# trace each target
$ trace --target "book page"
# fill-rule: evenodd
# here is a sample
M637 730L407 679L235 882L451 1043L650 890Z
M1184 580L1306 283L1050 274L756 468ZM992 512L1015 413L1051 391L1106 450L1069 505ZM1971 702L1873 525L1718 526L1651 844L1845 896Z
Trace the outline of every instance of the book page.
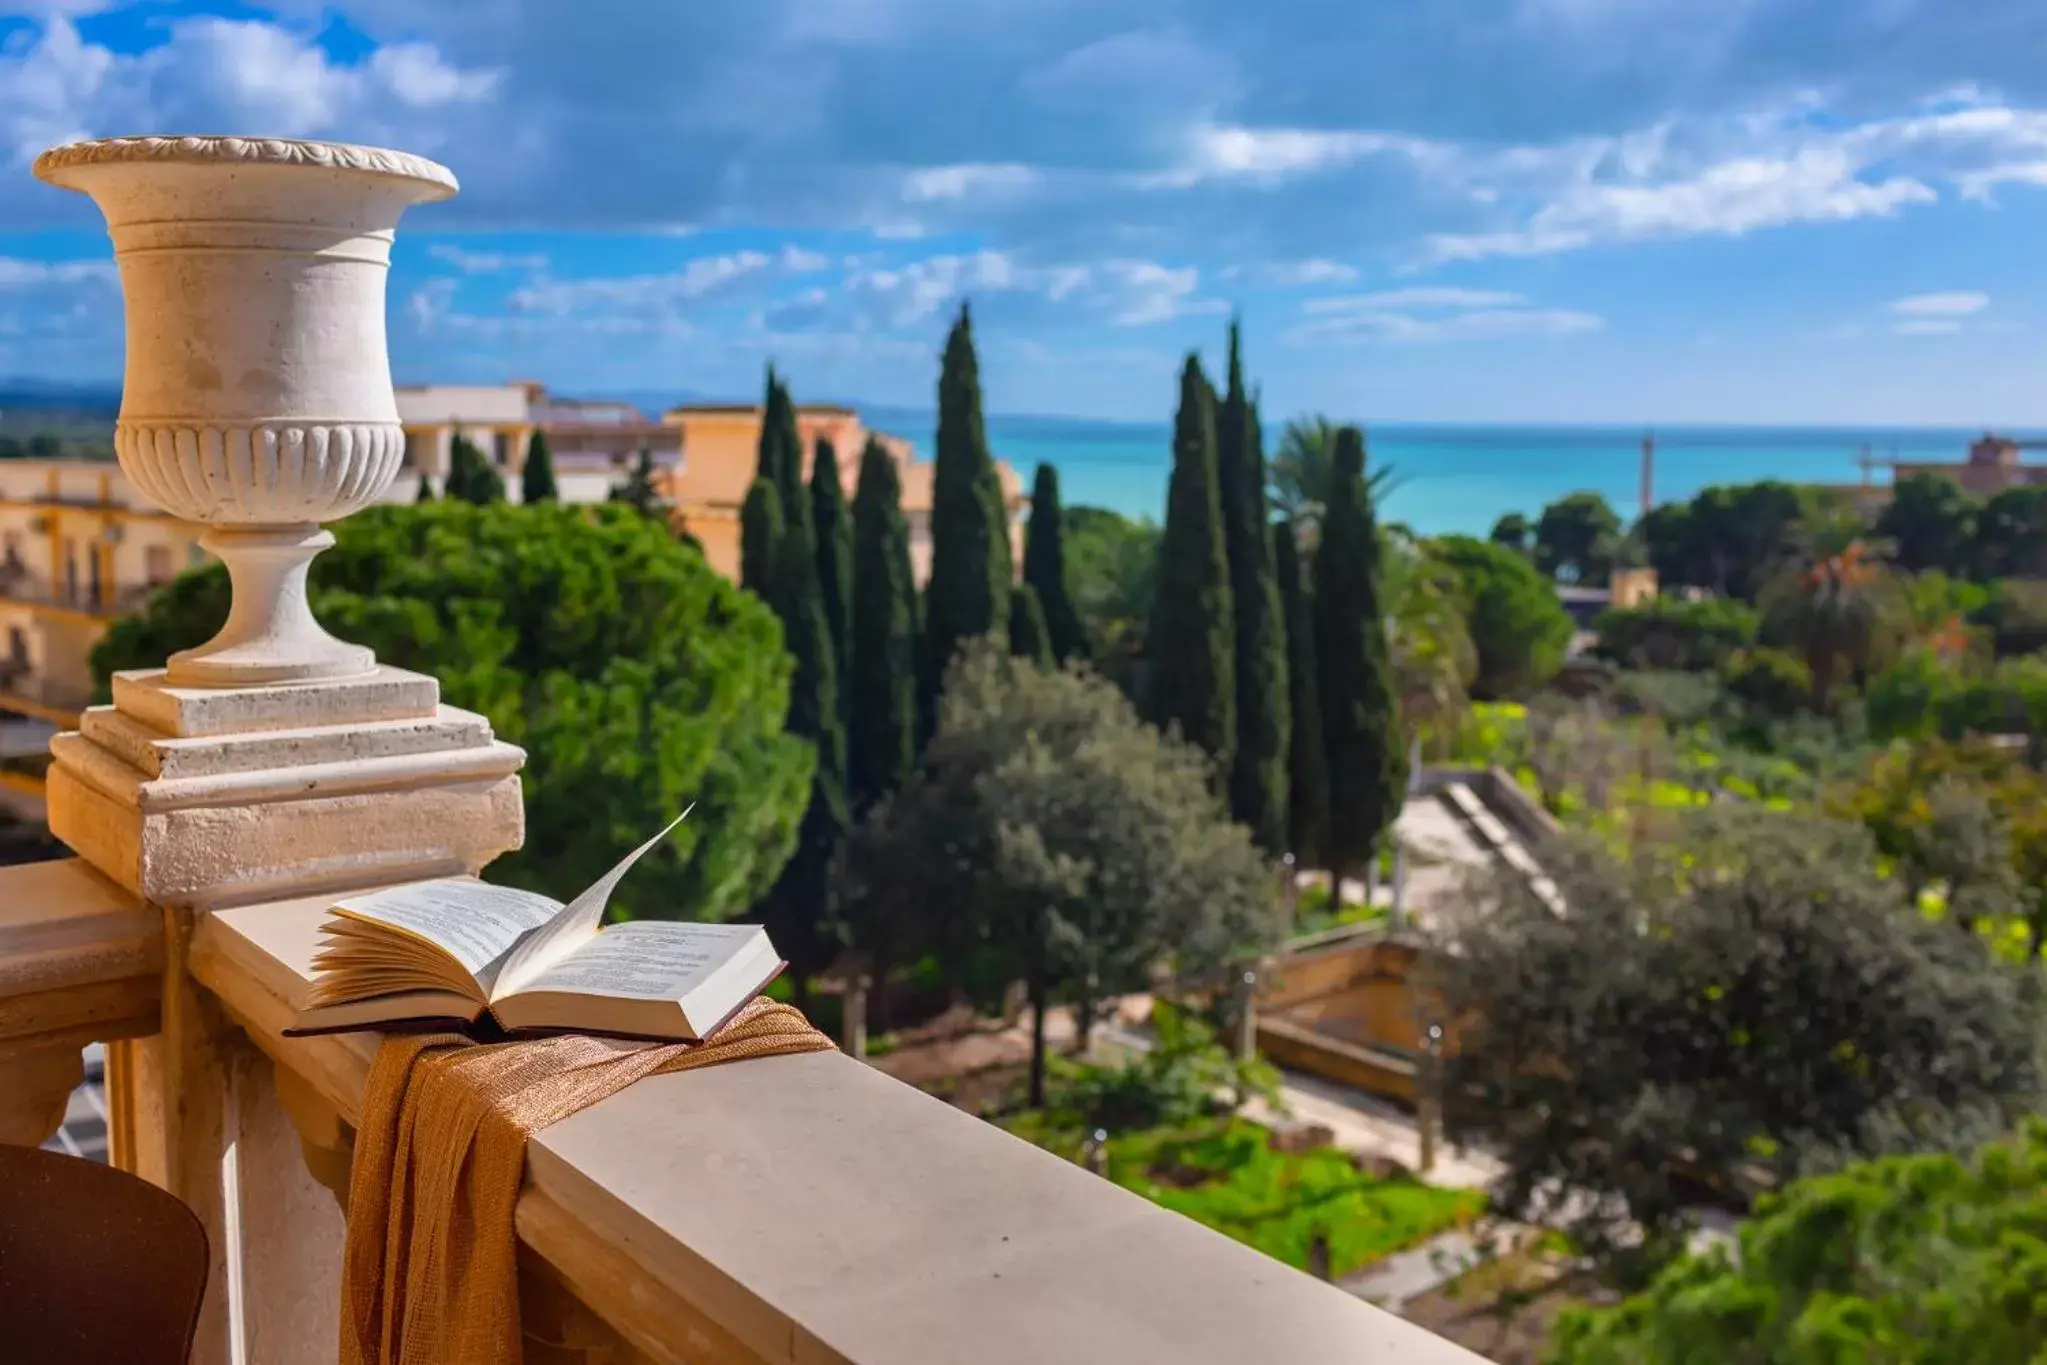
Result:
M630 868L688 817L694 806L693 802L677 818L629 854L559 912L549 923L522 942L498 971L493 996L522 990L540 973L596 935L612 891Z
M650 1000L678 1001L764 933L759 926L637 921L608 927L518 988L523 991L612 996Z
M493 967L527 937L555 918L562 908L554 899L533 892L497 886L471 879L443 879L342 899L335 909L353 918L386 925L431 942L449 954L487 990Z

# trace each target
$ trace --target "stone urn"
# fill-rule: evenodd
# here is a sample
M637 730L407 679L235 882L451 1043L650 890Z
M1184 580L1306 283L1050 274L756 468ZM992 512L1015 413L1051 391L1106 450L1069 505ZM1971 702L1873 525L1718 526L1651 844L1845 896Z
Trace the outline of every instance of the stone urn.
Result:
M225 137L132 137L74 143L44 152L33 168L40 180L90 195L106 219L118 265L126 316L125 377L115 443L120 466L143 494L171 514L209 526L201 542L226 564L234 588L229 619L212 641L169 658L166 682L178 687L228 687L350 678L374 671L372 651L328 636L309 611L306 580L311 559L334 540L322 527L374 501L396 476L405 453L385 344L386 282L395 227L407 205L447 198L458 189L453 173L431 161L401 152L329 143Z

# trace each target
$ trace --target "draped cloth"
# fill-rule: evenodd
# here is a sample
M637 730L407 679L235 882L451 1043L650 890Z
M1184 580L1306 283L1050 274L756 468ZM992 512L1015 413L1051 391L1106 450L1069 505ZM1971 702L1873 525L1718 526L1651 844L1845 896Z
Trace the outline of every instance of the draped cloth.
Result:
M759 997L705 1043L651 1045L574 1034L485 1045L454 1034L388 1036L382 1043L368 1077L353 1157L346 1232L340 1353L341 1365L515 1365L522 1359L513 1211L522 1185L527 1137L650 1075L755 1058L831 1049L833 1044L792 1007Z

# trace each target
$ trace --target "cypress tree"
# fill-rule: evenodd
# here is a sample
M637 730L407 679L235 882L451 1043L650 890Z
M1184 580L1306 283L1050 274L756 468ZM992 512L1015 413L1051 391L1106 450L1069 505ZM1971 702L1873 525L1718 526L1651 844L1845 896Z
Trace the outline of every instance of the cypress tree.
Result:
M1218 784L1225 784L1232 769L1236 730L1233 610L1218 488L1214 392L1195 355L1189 354L1183 370L1165 522L1160 543L1154 602L1147 638L1147 717L1162 728L1176 724L1183 736L1213 757Z
M544 431L536 428L530 439L521 475L521 499L524 504L558 500L558 491L552 467L550 446Z
M770 364L768 371L758 452L757 478L769 478L774 482L785 513L791 520L806 519L808 511L801 477L802 457L801 441L794 405L786 384Z
M653 459L650 449L643 446L639 452L633 469L625 483L610 487L607 496L608 501L627 503L644 515L664 518L667 508L656 481Z
M1049 668L1056 664L1043 611L1036 593L1030 584L1024 583L1014 589L1011 596L1008 630L1012 654Z
M964 303L946 343L939 383L931 521L932 565L924 612L924 648L919 662L919 739L927 739L935 725L937 700L945 674L962 642L983 636L1006 625L1013 564L1000 485L986 441L969 308Z
M1042 613L1054 661L1061 663L1088 655L1086 633L1070 595L1064 564L1063 518L1056 467L1042 462L1035 473L1030 517L1027 528L1022 573L1023 582L1033 590Z
M466 435L458 432L452 439L450 450L450 467L445 483L446 496L481 505L504 500L505 488L502 477Z
M1338 431L1334 446L1332 488L1325 508L1315 566L1313 613L1323 734L1329 777L1330 803L1326 859L1337 878L1362 870L1400 807L1407 759L1398 732L1395 692L1379 591L1380 550L1373 504L1363 476L1364 448L1362 433L1353 426Z
M1317 667L1310 594L1304 579L1295 528L1290 521L1283 519L1273 525L1276 576L1286 625L1290 705L1289 784L1288 806L1289 844L1299 867L1322 866L1328 816L1329 788L1318 694Z
M1276 577L1273 540L1267 516L1264 457L1257 408L1247 391L1242 370L1240 328L1234 319L1229 328L1227 391L1218 418L1217 444L1220 497L1234 611L1234 644L1237 738L1229 785L1230 807L1234 818L1247 826L1260 846L1276 858L1286 851L1288 840L1288 754L1290 735L1287 641Z
M774 605L776 555L785 530L779 495L772 479L757 476L749 489L741 509L741 585Z
M841 682L841 707L850 706L850 689L844 685L851 672L851 600L853 589L851 532L835 448L822 437L816 442L809 489L812 533L815 539L817 569L821 600L833 646L836 673Z
M415 502L423 503L430 502L436 500L436 494L428 472L421 471Z
M850 686L849 775L854 810L864 813L876 800L897 790L914 767L916 747L917 594L910 560L908 527L901 510L901 491L897 464L880 442L870 438L863 452L853 509L853 583Z
M775 550L773 603L783 623L785 642L795 662L785 729L812 742L816 755L810 800L800 825L797 846L763 906L764 920L777 947L790 961L793 985L806 992L809 979L829 965L837 949L833 929L836 916L834 870L849 822L846 795L846 735L840 710L834 652L819 589L815 550L806 526L786 525Z

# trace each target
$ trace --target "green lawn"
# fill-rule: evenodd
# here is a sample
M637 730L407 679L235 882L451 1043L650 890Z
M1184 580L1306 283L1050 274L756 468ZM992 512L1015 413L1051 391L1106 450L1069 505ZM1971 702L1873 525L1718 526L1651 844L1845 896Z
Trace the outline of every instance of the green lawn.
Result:
M1332 1274L1341 1275L1477 1217L1485 1207L1479 1192L1436 1188L1408 1180L1379 1180L1357 1171L1343 1153L1329 1148L1298 1155L1275 1154L1266 1144L1266 1130L1241 1118L1217 1118L1119 1135L1108 1142L1107 1176L1118 1184L1298 1268L1307 1269L1311 1243L1319 1230L1328 1234ZM1026 1113L1008 1122L1009 1130L1070 1159L1077 1157L1084 1134L1070 1127L1052 1128L1040 1114Z

